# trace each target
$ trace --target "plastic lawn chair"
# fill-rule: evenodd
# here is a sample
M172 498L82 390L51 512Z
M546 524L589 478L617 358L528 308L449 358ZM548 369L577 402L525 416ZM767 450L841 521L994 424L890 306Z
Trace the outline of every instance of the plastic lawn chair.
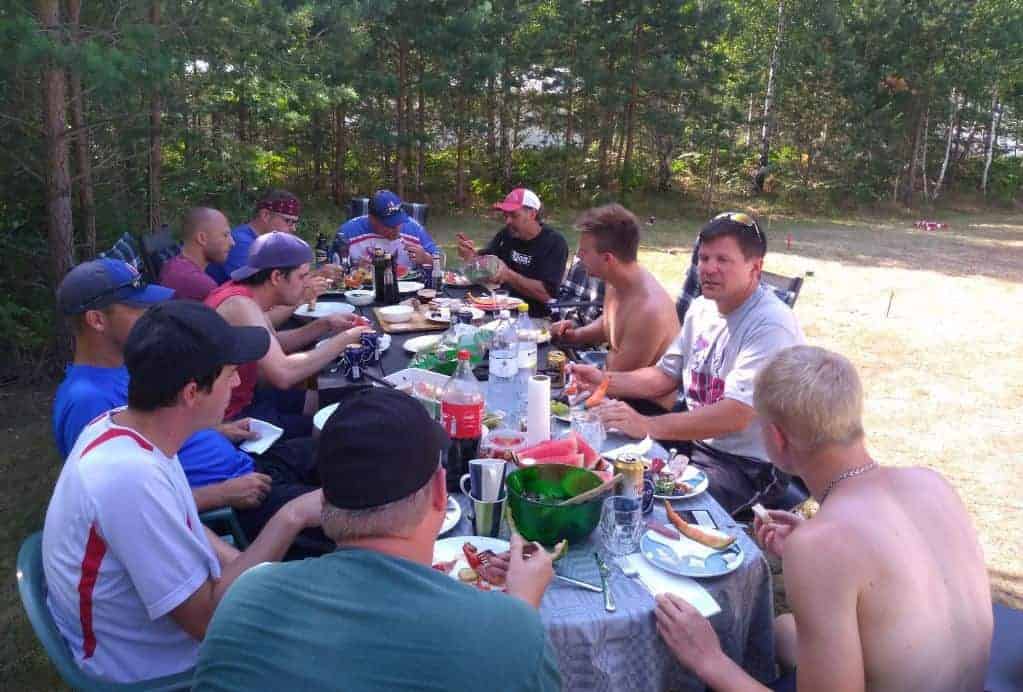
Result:
M249 544L247 537L239 523L237 516L233 508L229 506L225 506L200 513L200 519L202 523L226 540L232 538L228 542L233 544L238 550L245 550Z
M46 587L42 561L41 532L36 532L25 539L20 548L17 559L17 579L20 598L33 629L41 644L63 680L73 689L88 692L165 692L190 689L194 672L190 670L178 674L130 684L120 684L101 681L87 675L80 669L58 629L46 604Z

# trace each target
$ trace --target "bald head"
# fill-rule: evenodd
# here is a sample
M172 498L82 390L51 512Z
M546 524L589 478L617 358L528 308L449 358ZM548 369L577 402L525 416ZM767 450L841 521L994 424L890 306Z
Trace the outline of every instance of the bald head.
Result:
M186 247L197 253L201 253L206 262L224 263L231 248L234 244L229 223L225 215L218 210L206 207L193 207L186 212L182 221L181 237Z

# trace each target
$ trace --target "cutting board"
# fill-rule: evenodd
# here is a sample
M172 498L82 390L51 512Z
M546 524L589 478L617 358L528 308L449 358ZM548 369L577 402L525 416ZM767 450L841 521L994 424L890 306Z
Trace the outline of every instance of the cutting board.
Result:
M373 310L375 317L380 329L387 333L433 332L447 330L450 324L431 321L426 316L426 312L419 310L413 312L410 320L405 322L393 323L384 321L379 314L379 308L374 307Z

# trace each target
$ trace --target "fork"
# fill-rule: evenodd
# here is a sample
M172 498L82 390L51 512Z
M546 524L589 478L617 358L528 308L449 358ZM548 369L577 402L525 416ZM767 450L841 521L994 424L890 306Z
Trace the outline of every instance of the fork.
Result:
M600 577L604 595L604 607L607 612L616 612L616 605L608 583L608 578L610 575L610 570L604 560L600 557L599 553L595 552L594 557L600 573Z

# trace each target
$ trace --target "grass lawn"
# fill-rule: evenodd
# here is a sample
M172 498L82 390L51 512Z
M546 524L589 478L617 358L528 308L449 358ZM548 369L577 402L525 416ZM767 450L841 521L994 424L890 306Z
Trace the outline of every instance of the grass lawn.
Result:
M844 353L859 367L866 391L866 426L870 449L881 463L903 466L924 465L941 472L958 490L980 533L996 600L1023 608L1023 466L1018 462L1023 445L1023 348L1018 325L1023 302L1023 221L1009 214L942 214L949 228L931 232L914 229L910 220L859 218L833 219L765 218L771 247L764 268L779 274L807 276L795 310L809 341ZM0 678L3 689L50 689L60 685L23 616L13 578L16 549L25 535L41 528L45 506L60 465L48 425L53 385L30 388L14 385L0 391L0 420L4 421L0 468L6 480L0 492L0 511L6 531L0 549L0 566L9 576L0 595ZM661 208L654 224L646 228L640 257L674 295L679 292L696 232L703 218L671 218ZM492 219L467 215L431 218L429 226L435 238L451 252L456 231L465 232L482 243L498 228ZM574 214L554 212L551 224L567 232ZM323 229L336 227L324 217ZM566 233L573 248L576 234Z

